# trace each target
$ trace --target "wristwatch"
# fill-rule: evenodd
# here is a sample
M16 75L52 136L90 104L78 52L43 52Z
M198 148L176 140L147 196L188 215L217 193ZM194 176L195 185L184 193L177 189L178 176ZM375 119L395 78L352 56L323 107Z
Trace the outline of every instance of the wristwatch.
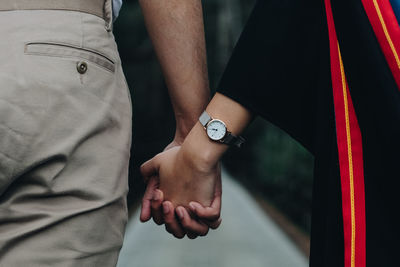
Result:
M212 118L205 110L200 117L199 120L202 126L204 127L209 138L213 141L219 142L224 144L231 145L238 147L242 147L240 146L245 142L244 138L240 136L236 136L227 130L225 123L221 120Z

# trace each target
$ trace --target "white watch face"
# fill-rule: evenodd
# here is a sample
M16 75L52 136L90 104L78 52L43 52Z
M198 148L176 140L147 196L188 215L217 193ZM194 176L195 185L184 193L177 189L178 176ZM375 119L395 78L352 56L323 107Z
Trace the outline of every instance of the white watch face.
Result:
M222 121L218 120L212 120L207 126L207 133L209 137L213 140L218 141L222 139L225 135L227 130L225 125Z

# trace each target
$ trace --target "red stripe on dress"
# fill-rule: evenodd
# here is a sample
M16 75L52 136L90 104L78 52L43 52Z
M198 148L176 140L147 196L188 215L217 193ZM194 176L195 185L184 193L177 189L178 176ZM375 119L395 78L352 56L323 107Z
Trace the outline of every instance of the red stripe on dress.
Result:
M344 267L365 267L366 263L365 212L365 198L363 160L362 144L361 133L346 80L333 18L330 0L325 0L326 9L329 33L331 64L332 85L333 89L336 127L340 172L341 180L342 202L343 225L344 231Z
M383 52L390 69L400 91L400 27L389 0L362 0L363 5L369 20Z

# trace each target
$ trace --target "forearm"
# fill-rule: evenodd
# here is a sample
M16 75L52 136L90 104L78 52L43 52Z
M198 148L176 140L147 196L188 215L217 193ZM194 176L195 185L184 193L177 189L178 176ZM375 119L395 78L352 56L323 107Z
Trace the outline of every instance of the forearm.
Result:
M173 107L177 124L177 134L176 138L184 139L197 120L202 111L204 110L209 100L209 89L207 69L204 31L201 0L170 0L166 1L154 0L139 0L143 12L149 34L162 69L169 92Z
M224 153L228 148L227 145L217 142L211 141L208 137L203 127L200 123L197 123L188 135L182 146L183 151L190 160L195 165L194 167L202 169L206 169L216 164ZM207 112L214 118L224 121L229 131L238 136L246 127L250 122L252 118L251 112L238 103L227 97L221 94L217 93L213 98L207 107Z

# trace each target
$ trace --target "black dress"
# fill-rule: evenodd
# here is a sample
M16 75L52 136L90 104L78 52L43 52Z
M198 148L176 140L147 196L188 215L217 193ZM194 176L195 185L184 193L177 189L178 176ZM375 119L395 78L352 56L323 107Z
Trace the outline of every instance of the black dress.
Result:
M218 91L238 102L256 114L279 126L308 149L315 157L315 172L313 194L310 266L356 267L361 266L400 266L397 259L400 234L399 206L400 164L400 61L396 55L400 48L400 29L398 23L394 24L389 0L326 0L259 0L233 53L220 83Z

